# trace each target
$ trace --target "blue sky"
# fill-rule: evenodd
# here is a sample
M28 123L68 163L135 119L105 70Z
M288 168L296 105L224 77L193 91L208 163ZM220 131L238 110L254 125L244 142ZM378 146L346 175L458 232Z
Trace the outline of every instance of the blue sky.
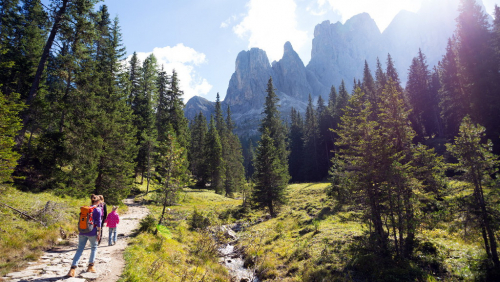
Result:
M392 19L401 9L417 11L423 1L457 1L454 0L261 0L105 0L99 4L106 3L112 16L119 16L125 46L129 56L136 50L142 59L153 52L169 72L175 67L181 81L181 86L185 93L185 102L195 94L213 101L217 92L224 98L230 77L234 71L236 57L239 52L255 46L265 50L271 62L281 58L285 41L290 41L306 65L310 59L310 54L315 25L325 20L344 22L352 16L362 12L368 12L375 21L381 30L385 29ZM488 12L492 12L495 4L500 5L500 0L482 0Z

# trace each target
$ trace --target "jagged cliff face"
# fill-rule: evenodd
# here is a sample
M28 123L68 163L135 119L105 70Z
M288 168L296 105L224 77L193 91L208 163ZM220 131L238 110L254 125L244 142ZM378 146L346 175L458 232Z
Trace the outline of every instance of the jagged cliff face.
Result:
M251 135L256 134L266 95L267 82L271 76L280 101L280 110L285 118L289 115L291 106L304 113L310 93L315 101L321 95L326 101L332 84L337 88L344 79L348 91L352 89L354 78L362 80L365 59L374 74L377 56L385 68L387 53L391 54L403 84L406 83L408 68L420 47L427 58L431 68L440 60L445 51L448 38L453 34L459 0L426 1L418 13L401 11L382 34L373 19L365 13L354 16L343 24L326 21L316 26L312 45L311 60L306 67L289 42L284 45L284 54L281 60L270 64L265 51L257 48L240 52L236 58L235 71L230 80L223 106L230 105L239 135ZM186 116L191 119L201 109L208 118L214 104L198 97L193 97L186 105Z
M374 20L373 21L368 14L364 13L353 17L343 25L338 22L332 25L328 20L316 26L314 34L313 45L311 56L311 60L307 67L317 78L321 85L320 93L314 93L317 95L327 96L332 85L338 87L343 79L348 86L352 86L354 78L361 78L365 59L371 65L375 64L376 58L382 51L380 39L381 34Z

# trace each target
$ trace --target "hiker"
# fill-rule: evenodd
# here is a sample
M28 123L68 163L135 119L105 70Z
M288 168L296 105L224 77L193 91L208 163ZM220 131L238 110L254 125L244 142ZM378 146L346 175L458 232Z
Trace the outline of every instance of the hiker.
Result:
M98 241L101 236L101 224L102 210L98 206L100 202L100 198L96 195L92 194L91 197L91 207L83 207L80 209L87 209L91 211L92 218L90 223L93 224L93 229L89 232L79 232L79 240L77 250L73 259L72 265L70 270L67 276L71 277L75 276L77 266L86 244L89 240L91 250L87 272L97 273L94 267L94 264L98 245ZM88 226L92 227L91 225ZM79 225L80 228L80 222Z
M109 236L108 245L111 246L116 244L117 238L117 224L119 224L120 218L119 220L119 216L117 212L117 206L113 206L112 211L107 218L106 223L106 225L109 229Z
M108 215L107 210L107 206L104 200L104 199L103 195L98 195L100 202L99 206L102 208L103 214L101 218L102 219L101 222L102 226L101 227L103 231L104 223L106 220ZM98 242L98 245L100 245L102 239L102 235Z

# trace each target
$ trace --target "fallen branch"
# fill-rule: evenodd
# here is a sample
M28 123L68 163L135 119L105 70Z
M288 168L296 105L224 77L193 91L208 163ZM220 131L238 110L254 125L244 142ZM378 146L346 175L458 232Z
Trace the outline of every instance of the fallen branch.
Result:
M22 211L8 205L0 202L0 204L2 204L7 207L11 209L28 218L34 221L38 222L44 226L45 227L47 227L45 223L36 219L25 212Z

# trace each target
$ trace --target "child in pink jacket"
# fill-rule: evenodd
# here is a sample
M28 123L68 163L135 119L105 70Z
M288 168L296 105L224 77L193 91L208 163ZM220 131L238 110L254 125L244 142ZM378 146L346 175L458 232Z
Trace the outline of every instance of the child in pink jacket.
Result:
M106 223L108 228L109 228L109 246L115 245L117 240L117 233L116 228L120 221L119 216L117 213L117 206L113 206L112 211L107 217L105 223Z

